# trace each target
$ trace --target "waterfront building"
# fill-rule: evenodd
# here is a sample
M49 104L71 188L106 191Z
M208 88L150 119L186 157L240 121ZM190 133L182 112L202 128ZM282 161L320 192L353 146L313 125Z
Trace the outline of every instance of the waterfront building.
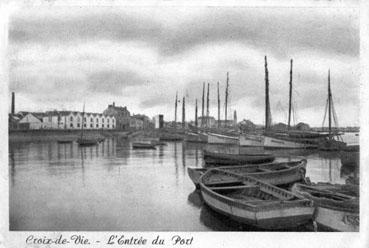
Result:
M153 117L154 124L154 126L157 130L159 128L163 128L164 126L164 115L160 114Z
M31 113L27 113L24 117L19 120L19 128L22 129L40 129L43 127L42 118L41 119L38 115Z
M143 129L143 124L144 124L143 120L139 119L140 118L131 117L130 120L130 128L137 129Z
M104 110L103 114L107 116L114 116L115 118L116 123L115 125L116 129L123 130L129 128L130 124L130 113L126 107L115 106L115 105L114 101L113 104L107 106L109 107L105 110Z
M106 115L99 113L84 113L84 116L81 112L75 111L54 111L52 112L47 112L43 119L43 124L44 128L53 129L81 129L83 124L84 129L115 129L116 125L116 121L114 116ZM82 123L82 121L82 115L84 119Z

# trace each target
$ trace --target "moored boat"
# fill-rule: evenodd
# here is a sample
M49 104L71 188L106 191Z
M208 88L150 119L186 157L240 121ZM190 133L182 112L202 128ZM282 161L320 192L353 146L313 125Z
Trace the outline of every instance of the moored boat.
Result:
M316 148L318 145L310 142L304 142L303 140L293 139L289 138L287 134L286 137L285 137L270 135L264 135L264 148L277 149L301 149Z
M239 222L265 229L282 229L294 227L304 224L311 220L314 210L311 201L288 191L266 183L249 176L243 176L217 169L211 169L204 174L200 180L200 184L201 194L205 203L214 210L231 218ZM234 181L231 183L223 183L213 179L218 177L227 178Z
M239 138L238 136L234 136L221 134L212 133L208 132L210 133L207 133L208 141L209 144L230 144L239 145Z
M297 183L291 188L292 192L309 199L314 202L315 210L314 218L318 225L322 229L327 229L335 231L350 232L355 232L359 231L359 207L358 186L353 185L347 186L343 185L321 184L306 185Z
M241 134L239 138L239 140L240 146L253 147L263 147L264 145L264 138L262 135L250 134Z
M203 153L205 164L231 165L250 164L257 164L270 162L274 161L275 157L271 154L259 153L239 154L217 153L204 150Z
M132 143L132 148L135 149L156 149L155 145L150 143L140 142L136 142Z
M272 163L244 165L240 166L233 166L217 167L217 169L226 171L234 173L240 175L248 175L267 183L274 185L281 185L290 184L299 181L303 180L305 177L307 160L303 159L304 160L290 162ZM199 187L200 177L210 169L204 168L193 168L189 167L187 170L190 178L197 188ZM222 183L226 180L221 177L215 179Z
M206 134L191 132L187 132L185 136L185 140L186 142L203 143L207 143L208 141L207 135Z
M98 140L93 138L87 138L83 137L76 140L78 141L76 141L79 145L80 146L92 146L98 144Z

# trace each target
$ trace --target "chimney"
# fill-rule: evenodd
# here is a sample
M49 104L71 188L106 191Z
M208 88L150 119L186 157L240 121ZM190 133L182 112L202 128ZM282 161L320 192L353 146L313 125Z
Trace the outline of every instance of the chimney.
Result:
M16 93L12 92L12 96L11 109L11 114L15 114L15 94Z

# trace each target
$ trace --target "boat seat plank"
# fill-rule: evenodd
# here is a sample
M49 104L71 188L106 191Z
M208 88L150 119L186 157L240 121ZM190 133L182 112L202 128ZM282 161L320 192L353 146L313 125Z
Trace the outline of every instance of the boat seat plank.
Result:
M244 182L241 180L218 180L220 181L215 181L206 183L205 185L208 187L214 187L219 186L223 184L234 184L238 183L240 184Z
M237 189L259 189L259 186L249 185L243 185L239 186L231 186L215 187L217 186L213 187L209 187L213 190L225 190L230 189L228 190Z

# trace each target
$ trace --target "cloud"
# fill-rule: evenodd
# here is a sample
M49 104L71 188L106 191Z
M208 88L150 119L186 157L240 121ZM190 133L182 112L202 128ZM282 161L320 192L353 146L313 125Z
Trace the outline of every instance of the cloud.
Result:
M120 71L108 70L106 71L100 71L91 73L88 77L89 84L88 88L91 92L98 93L107 93L115 95L122 95L126 87L133 86L137 86L142 84L146 81L141 76L131 71Z
M220 81L221 108L224 114L224 97L226 72L230 72L230 88L229 107L238 111L239 119L248 118L259 123L263 121L264 103L264 55L268 55L271 103L274 120L283 120L285 114L280 108L286 108L288 101L289 59L294 58L294 100L301 119L319 123L325 105L327 69L332 69L332 86L336 108L347 110L348 106L358 113L354 106L358 105L359 93L359 35L356 11L351 9L271 9L229 8L219 8L173 9L143 8L141 12L136 9L90 9L62 8L55 12L50 9L22 11L11 17L9 35L10 89L23 97L23 107L36 106L80 109L82 100L88 102L89 111L101 112L110 102L128 106L131 112L142 113L152 116L163 112L167 120L172 119L174 112L174 99L177 91L180 99L186 95L187 115L192 119L196 98L201 106L202 82L210 83L210 101L211 115L216 114L217 98L216 83ZM352 121L340 114L346 123ZM317 113L310 117L304 116Z
M187 9L181 18L175 18L175 10L169 8L162 11L168 19L158 18L157 8L142 8L142 13L131 14L132 9L108 10L96 11L89 8L80 10L79 15L69 16L65 14L55 15L46 15L41 18L31 18L34 10L29 11L28 15L17 14L12 18L9 33L10 41L18 43L37 42L80 42L105 39L120 41L142 41L154 46L165 56L170 56L187 51L197 46L213 42L236 41L252 46L257 47L279 56L286 56L290 53L303 49L317 49L324 53L336 53L354 56L359 54L359 31L358 20L356 11L352 9L338 9L320 10L312 8L276 8L218 7L202 8L202 15L191 15L192 8ZM168 16L167 11L174 13Z

